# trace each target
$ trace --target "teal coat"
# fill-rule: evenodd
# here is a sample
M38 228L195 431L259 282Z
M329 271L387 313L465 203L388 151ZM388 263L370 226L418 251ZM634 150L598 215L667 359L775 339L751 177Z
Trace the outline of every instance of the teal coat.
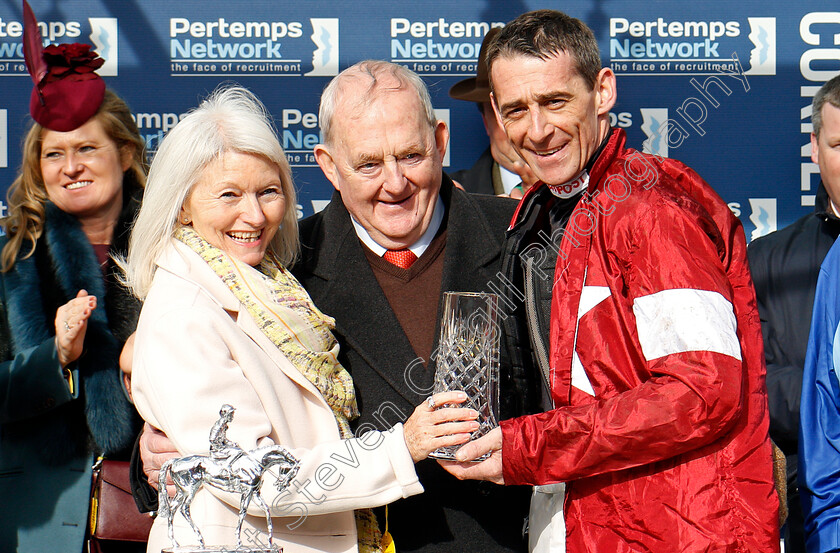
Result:
M18 260L10 272L0 274L0 502L2 509L0 528L0 552L81 553L88 519L92 464L95 456L103 452L111 457L125 456L139 430L139 419L122 389L118 360L123 343L135 327L140 304L115 280L115 270L110 263L104 278L95 254L76 219L48 203L44 231L31 258ZM57 308L72 299L82 287L98 298L98 306L90 318L82 357L70 365L77 388L71 395L56 355L54 318ZM112 245L124 253L133 216L139 205L139 195L128 196ZM7 240L0 237L0 248Z

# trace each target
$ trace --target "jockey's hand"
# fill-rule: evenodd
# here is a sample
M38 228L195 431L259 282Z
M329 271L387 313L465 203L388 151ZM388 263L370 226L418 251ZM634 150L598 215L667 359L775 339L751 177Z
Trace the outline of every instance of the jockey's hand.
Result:
M485 480L504 486L502 455L502 433L500 427L496 427L485 435L461 447L456 453L456 461L437 460L442 467L460 480L468 479ZM488 458L480 462L473 462L484 454L489 454Z
M180 456L174 445L163 432L145 423L141 436L139 446L141 460L144 472L147 476L149 483L154 489L158 490L158 481L160 468L167 461ZM167 494L172 498L175 494L175 485L168 476L167 481Z

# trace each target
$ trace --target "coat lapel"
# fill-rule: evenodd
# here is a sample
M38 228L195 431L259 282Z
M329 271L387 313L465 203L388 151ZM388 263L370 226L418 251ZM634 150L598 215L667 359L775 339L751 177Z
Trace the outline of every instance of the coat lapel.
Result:
M303 389L317 397L326 403L321 393L317 389L283 354L280 350L262 331L255 321L240 304L240 309L237 313L236 320L237 325L262 351L266 353L282 372Z
M40 287L40 277L37 271L34 255L26 259L18 259L13 269L4 275L3 279L5 287L6 310L10 328L11 348L11 354L15 355L25 350L36 346L54 335L50 329L53 322L44 312ZM45 247L43 243L39 246Z
M289 362L281 352L262 331L256 322L245 309L230 289L205 261L187 245L172 238L173 248L165 251L158 263L160 267L182 277L198 286L235 319L237 325L279 368L285 374L304 389L321 398L320 393L308 379Z
M487 286L497 277L506 221L488 221L474 197L452 186L445 176L441 194L448 208L448 230L442 282L442 291L489 291Z
M343 347L354 352L393 389L412 405L418 402L418 390L413 390L404 377L404 370L416 361L413 350L376 279L365 256L363 246L354 231L349 214L344 207L339 194L335 193L322 218L323 228L318 237L324 237L314 257L307 261L306 270L318 278L319 284L308 288L315 302L322 311L336 319L336 334L340 337Z
M97 297L99 308L94 310L91 315L91 321L107 324L104 282L97 258L92 247L83 232L76 218L60 210L53 203L47 203L45 231L51 259L56 271L57 280L68 300L74 297L79 290L84 289L90 294Z
M75 218L63 212L51 203L47 203L44 236L38 241L38 247L46 250L64 301L69 301L81 289L85 289L104 305L104 285L98 263L93 250ZM34 254L31 258L18 260L14 269L5 275L8 303L7 307L15 353L34 347L53 336L53 314L45 315L41 292L41 277L38 273ZM93 311L92 320L101 325L107 323L104 307Z

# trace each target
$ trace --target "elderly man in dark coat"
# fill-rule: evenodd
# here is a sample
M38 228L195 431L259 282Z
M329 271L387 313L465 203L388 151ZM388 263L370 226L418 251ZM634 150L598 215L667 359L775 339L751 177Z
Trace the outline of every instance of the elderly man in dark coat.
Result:
M366 61L352 66L337 76L323 92L319 117L325 143L314 148L318 164L337 190L325 210L300 222L301 259L292 269L320 310L335 318L335 333L342 347L339 359L354 378L361 415L354 423L357 435L369 428L384 430L405 419L432 391L442 295L446 291L500 291L498 275L505 230L517 204L511 199L472 195L456 188L441 169L448 138L447 126L435 118L427 89L419 77L404 67L386 62ZM503 488L484 482L462 482L449 475L432 459L416 465L425 493L396 502L378 513L383 531L385 516L398 551L451 552L477 551L488 552L526 551L524 531L531 488L521 487ZM525 413L529 403L531 383L522 375L503 371L500 381L503 418ZM141 450L148 473L162 464L163 439L149 433ZM501 367L508 366L504 349Z
M384 62L363 62L346 70L329 85L322 96L320 118L325 143L315 148L316 160L337 191L324 211L301 222L302 259L293 270L320 309L336 318L336 333L342 345L340 360L355 378L362 414L359 425L384 429L405 418L431 390L442 291L492 291L488 285L496 281L505 229L517 203L500 198L472 196L457 189L441 171L448 135L445 124L435 119L424 83L416 75L399 66ZM457 481L430 459L416 466L426 493L390 505L387 522L399 551L506 551L525 550L522 529L530 491L521 487L508 490L483 483ZM501 380L505 417L522 411L526 393L524 380L506 373ZM409 262L391 261L407 256Z

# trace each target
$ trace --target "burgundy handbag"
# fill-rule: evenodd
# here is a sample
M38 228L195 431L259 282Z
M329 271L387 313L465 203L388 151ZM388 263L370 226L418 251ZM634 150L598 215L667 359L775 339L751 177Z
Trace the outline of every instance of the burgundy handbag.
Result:
M90 531L92 551L98 550L96 541L107 541L147 542L149 534L154 518L151 513L140 513L132 496L129 480L129 462L99 459L93 468L93 483L91 496Z

